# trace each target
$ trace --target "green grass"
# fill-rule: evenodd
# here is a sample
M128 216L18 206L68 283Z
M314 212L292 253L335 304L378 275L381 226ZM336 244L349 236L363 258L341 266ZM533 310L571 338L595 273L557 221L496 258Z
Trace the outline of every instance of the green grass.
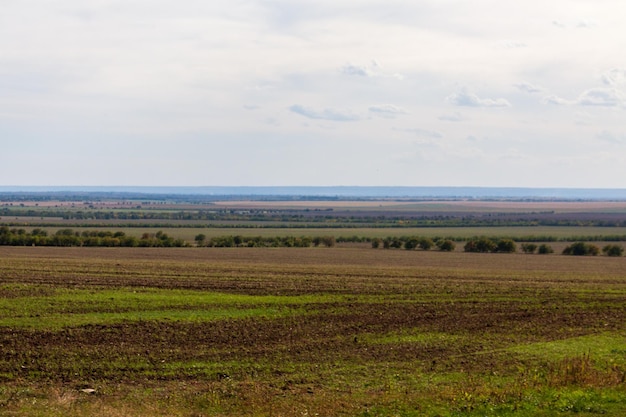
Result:
M607 364L626 365L626 337L619 334L609 333L596 334L560 340L545 342L525 344L518 345L507 350L514 354L530 356L547 361L556 361L571 357L575 357L589 354L597 361Z
M115 323L148 320L197 321L209 321L221 319L237 319L253 317L275 318L286 315L305 314L300 307L306 305L310 308L316 304L338 302L347 297L338 295L294 296L262 296L168 289L143 289L129 288L113 290L107 289L91 290L59 288L37 285L3 285L0 289L17 293L46 293L46 295L33 297L25 296L0 299L0 326L15 327L25 327L33 329L54 329L91 324L105 325Z

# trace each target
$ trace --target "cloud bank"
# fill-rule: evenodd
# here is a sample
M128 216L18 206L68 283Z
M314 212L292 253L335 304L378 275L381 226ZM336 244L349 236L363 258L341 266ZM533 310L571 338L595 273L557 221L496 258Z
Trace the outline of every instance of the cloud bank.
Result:
M618 0L586 0L541 2L367 0L326 0L298 2L287 0L225 2L156 0L34 1L2 1L0 20L0 126L6 158L0 166L0 180L16 184L145 185L435 185L624 187L626 153L613 150L623 145L626 114L626 66L624 62L624 27L619 17L626 14L626 3ZM424 172L438 172L438 176L408 176L405 172L416 165ZM110 170L113 159L126 169ZM329 167L322 172L318 169L320 160ZM602 171L602 179L587 174Z

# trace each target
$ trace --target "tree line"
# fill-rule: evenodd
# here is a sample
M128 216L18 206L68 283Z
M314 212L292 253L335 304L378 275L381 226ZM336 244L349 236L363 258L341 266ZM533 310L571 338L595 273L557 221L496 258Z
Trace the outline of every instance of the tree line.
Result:
M197 234L194 239L196 247L334 247L337 243L352 242L370 242L373 249L398 249L427 251L434 249L445 252L456 251L457 241L464 241L464 252L492 253L514 253L518 251L517 243L510 238L492 239L485 236L456 240L444 238L432 239L427 237L413 236L371 238L355 236L334 238L334 236L299 237L293 236L246 236L236 235L207 238L205 234ZM21 246L76 246L99 247L188 247L193 245L182 239L174 238L161 231L154 233L145 233L139 238L127 235L121 231L87 231L79 232L66 228L49 235L45 229L36 228L29 232L24 229L11 229L6 226L0 226L0 245ZM623 256L624 248L617 244L607 244L602 249L591 243L579 241L565 247L561 254L579 256L595 256L602 253L608 256ZM555 252L550 245L525 242L520 245L523 253L551 254Z
M435 247L442 251L454 251L456 246L455 241L448 239L441 239L434 241L430 238L418 237L392 237L394 238L376 239L372 240L372 248L398 249L415 250L413 249L429 250ZM463 248L464 252L487 253L514 253L519 251L516 242L512 239L505 238L494 240L487 237L475 237L466 241ZM562 252L563 255L584 256L596 256L601 252L607 256L615 257L624 255L624 249L621 245L615 244L607 244L601 249L597 246L593 244L585 242L576 242L566 246ZM554 249L549 245L544 243L539 245L535 243L526 242L521 244L521 252L528 254L549 254L554 253Z
M504 218L497 213L492 215L452 215L426 214L418 216L395 215L391 213L378 215L347 215L343 213L333 213L332 209L323 211L306 209L302 210L258 209L241 210L235 209L166 210L144 209L138 206L113 210L85 209L40 208L7 206L0 208L0 216L8 217L59 218L65 220L106 220L187 221L230 221L266 223L280 222L293 224L288 227L306 227L306 224L322 225L329 224L334 228L377 227L393 227L397 228L416 227L467 227L496 226L551 226L574 227L585 226L608 227L626 227L626 219L621 218L613 219L608 218L568 219L543 217L545 213L535 217L522 214L518 217L507 214Z
M226 236L214 237L209 239L203 234L198 234L195 238L196 245L200 247L308 247L315 246L334 247L338 241L334 236L302 237L287 236L281 237L272 237L254 236L250 237L237 235L233 236Z
M0 229L0 245L17 246L57 246L66 247L77 246L100 247L180 247L191 246L186 240L174 238L161 231L154 234L149 233L145 233L139 238L127 235L123 232L97 231L88 231L78 232L71 229L61 229L53 234L49 234L46 230L36 228L29 232L24 229L10 229L4 225Z

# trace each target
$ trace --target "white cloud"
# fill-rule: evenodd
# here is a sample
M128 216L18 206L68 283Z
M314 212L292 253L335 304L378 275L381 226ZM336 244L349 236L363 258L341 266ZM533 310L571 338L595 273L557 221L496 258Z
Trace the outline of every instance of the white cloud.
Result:
M575 103L555 95L550 95L543 98L544 103L549 104L561 106L572 104Z
M511 104L506 99L500 98L495 99L487 98L481 98L474 94L466 91L461 91L463 92L453 94L447 97L447 101L452 104L457 106L476 107L511 107Z
M602 80L606 85L613 86L617 86L626 85L626 69L615 68L605 72L602 76Z
M616 135L606 130L604 130L595 137L598 139L609 143L616 144L625 144L626 142L626 135Z
M456 122L463 121L464 119L460 112L456 112L449 114L445 114L438 117L439 120L452 122Z
M382 117L389 118L393 118L399 115L403 115L408 114L408 111L400 107L394 105L388 104L384 104L382 105L378 105L370 106L368 110L371 112L376 114Z
M522 82L520 83L514 84L515 87L524 92L531 93L539 93L543 91L543 89L526 82Z
M570 100L554 95L546 96L543 101L548 104L561 105L575 105L599 107L619 107L624 105L625 103L624 95L619 91L615 89L605 88L595 88L584 91L576 100Z
M396 128L395 130L400 132L409 133L413 134L422 138L431 139L440 139L444 137L442 133L437 131L417 128L401 129Z
M578 104L586 106L597 106L614 107L623 105L624 101L622 94L618 91L614 89L596 88L585 91L581 94L577 100Z
M311 108L296 104L289 107L290 111L305 117L318 120L340 121L340 122L361 120L361 117L349 111L326 108L320 111Z
M366 66L357 66L352 64L348 64L341 68L341 72L346 75L368 77L377 75L376 73Z
M591 28L597 25L593 22L588 20L582 20L578 22L577 27L580 28Z
M623 59L624 28L619 19L626 6L616 0L557 0L541 2L366 0L252 0L229 2L154 0L60 0L54 1L0 0L0 132L5 154L13 156L0 169L0 177L27 183L45 181L206 183L216 180L225 167L244 160L246 168L224 181L273 185L280 182L309 183L427 182L488 184L509 181L511 186L524 186L531 176L493 177L494 167L472 159L473 151L485 156L481 161L495 161L510 146L537 159L535 169L518 165L523 172L533 172L539 185L547 178L566 186L623 186L615 174L610 185L580 171L581 163L623 174L624 156L609 144L626 140L623 133L626 104L626 63ZM421 152L427 143L446 167L458 162L458 171L431 178L405 176L390 162L392 154L407 152L408 144L418 142ZM103 167L116 153L104 138L130 150L125 165L132 167L122 173L93 170L78 178L43 170L51 148L59 166L72 166L74 160L93 161L93 166ZM295 167L316 165L312 157L326 158L320 143L346 151L359 142L359 153L344 152L336 158L351 166L350 172L306 173L303 169L286 177L280 168L288 161ZM610 159L592 159L603 145L610 151ZM373 175L370 161L380 163L380 174ZM193 146L180 146L190 136L198 138ZM165 163L172 166L166 176L157 169ZM215 167L199 160L213 154ZM562 174L557 178L549 173L555 165ZM558 161L576 161L565 166Z
M573 27L583 29L593 28L598 26L596 22L592 20L586 19L581 19L577 20L573 19L569 20L569 24L563 22L559 20L552 20L552 25L556 27L561 28Z
M526 48L528 46L526 43L518 41L512 40L502 40L497 43L497 46L501 48L512 49L522 48Z
M350 63L343 66L340 70L342 74L350 76L369 77L394 78L400 80L404 79L404 75L397 73L389 73L383 70L377 61L373 61L368 65L355 65Z

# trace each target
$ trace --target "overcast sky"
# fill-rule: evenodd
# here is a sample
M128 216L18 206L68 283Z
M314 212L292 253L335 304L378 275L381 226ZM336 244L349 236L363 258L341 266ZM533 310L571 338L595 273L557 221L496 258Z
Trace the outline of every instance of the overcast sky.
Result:
M418 0L0 0L0 185L400 185L421 186L626 187L626 3L621 0Z

